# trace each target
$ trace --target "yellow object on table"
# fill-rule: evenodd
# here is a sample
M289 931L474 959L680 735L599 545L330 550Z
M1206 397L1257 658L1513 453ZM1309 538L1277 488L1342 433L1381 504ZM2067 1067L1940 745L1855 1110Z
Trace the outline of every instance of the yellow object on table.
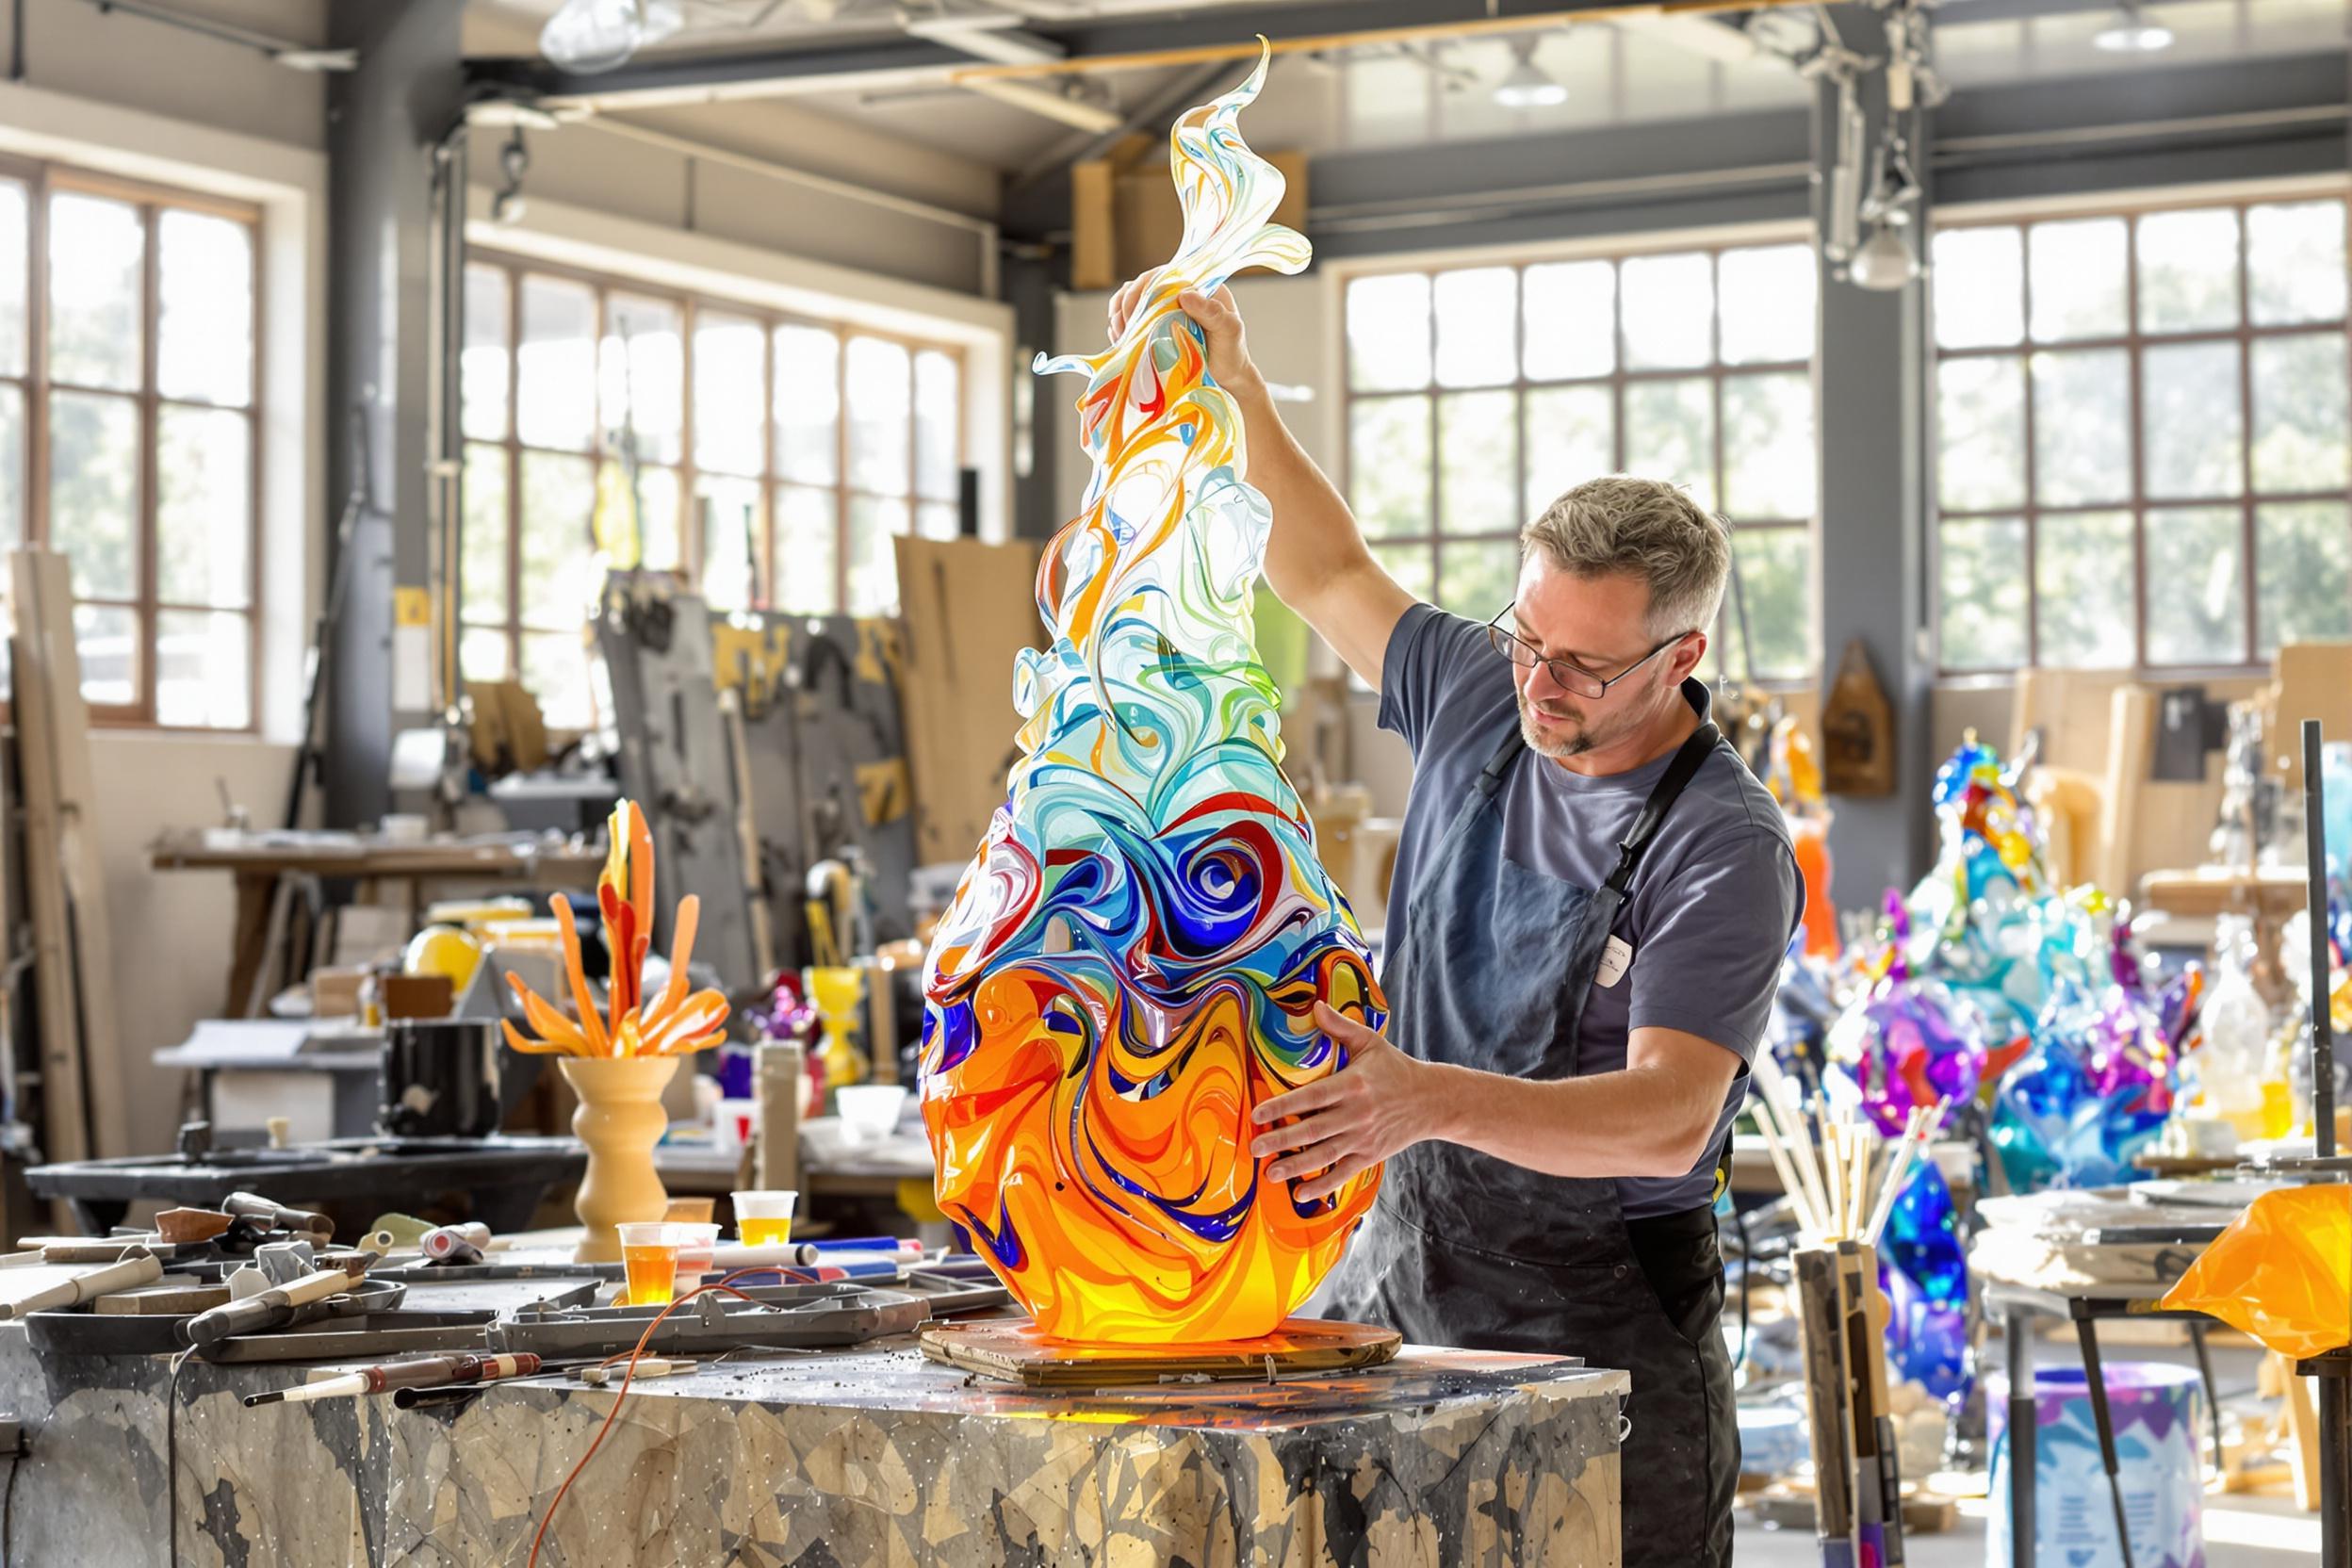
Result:
M403 972L412 975L440 975L449 979L454 993L464 993L482 962L484 950L480 939L455 925L438 924L426 926L412 938L403 954Z
M820 966L808 970L809 997L820 1017L822 1035L819 1051L828 1089L865 1082L871 1070L871 1057L857 1044L860 1029L860 1009L864 997L865 972L858 968Z
M2277 1352L2295 1358L2313 1357L2352 1344L2352 1186L2331 1184L2273 1191L2260 1197L2204 1251L2162 1299L2164 1309L2203 1312L2246 1332Z

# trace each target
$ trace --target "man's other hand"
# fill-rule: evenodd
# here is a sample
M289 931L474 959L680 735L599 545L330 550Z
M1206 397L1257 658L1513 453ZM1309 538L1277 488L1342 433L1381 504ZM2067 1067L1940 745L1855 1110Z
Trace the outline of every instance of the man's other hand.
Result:
M1229 287L1219 287L1213 296L1188 289L1178 296L1178 306L1200 329L1205 344L1205 355L1210 374L1218 384L1234 391L1258 379L1258 372L1249 353L1242 318ZM1113 295L1109 308L1109 335L1114 341L1121 335L1136 309L1149 295L1162 270L1154 269L1125 284Z
M1253 1122L1270 1129L1254 1136L1252 1157L1281 1155L1265 1171L1267 1181L1299 1180L1294 1193L1300 1201L1319 1201L1368 1168L1433 1134L1430 1076L1436 1069L1393 1047L1378 1033L1318 1002L1315 1015L1319 1028L1347 1053L1347 1066L1312 1084L1259 1103L1252 1112ZM1268 1125L1291 1118L1298 1119L1282 1127Z

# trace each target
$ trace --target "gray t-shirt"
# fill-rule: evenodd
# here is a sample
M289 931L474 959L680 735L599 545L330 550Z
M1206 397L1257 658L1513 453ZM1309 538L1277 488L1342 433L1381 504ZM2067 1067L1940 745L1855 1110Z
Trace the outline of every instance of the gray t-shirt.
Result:
M1613 931L1633 947L1632 966L1615 986L1591 988L1581 1024L1583 1070L1592 1074L1624 1068L1631 1028L1666 1027L1700 1036L1734 1053L1743 1063L1718 1120L1717 1140L1733 1121L1747 1087L1745 1070L1766 1028L1786 946L1802 912L1802 884L1782 814L1768 792L1726 743L1720 743L1669 811L1641 861ZM1517 722L1512 667L1492 646L1483 625L1415 603L1396 627L1385 652L1379 724L1407 740L1416 762L1388 898L1388 942L1400 940L1414 889L1485 763ZM1525 869L1595 890L1605 883L1626 834L1672 755L1623 775L1587 777L1523 750L1499 791L1506 858ZM1699 1166L1682 1179L1619 1178L1620 1205L1628 1219L1679 1212L1710 1200L1714 1144ZM1705 717L1707 689L1690 680L1683 694Z

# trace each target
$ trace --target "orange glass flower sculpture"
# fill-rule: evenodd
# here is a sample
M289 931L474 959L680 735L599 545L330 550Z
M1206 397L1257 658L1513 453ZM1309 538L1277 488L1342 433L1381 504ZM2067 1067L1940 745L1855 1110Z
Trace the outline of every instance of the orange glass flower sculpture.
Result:
M550 895L549 907L555 915L578 1022L537 995L510 970L505 976L538 1037L528 1037L511 1021L501 1021L507 1041L518 1052L597 1058L628 1058L683 1054L719 1044L729 1009L726 998L715 988L688 993L688 966L698 921L698 899L689 894L678 906L668 978L660 998L647 1006L642 993L643 967L651 943L655 854L644 815L631 800L617 805L609 823L610 852L596 890L611 966L609 1021L599 1017L582 965L578 939L562 898Z

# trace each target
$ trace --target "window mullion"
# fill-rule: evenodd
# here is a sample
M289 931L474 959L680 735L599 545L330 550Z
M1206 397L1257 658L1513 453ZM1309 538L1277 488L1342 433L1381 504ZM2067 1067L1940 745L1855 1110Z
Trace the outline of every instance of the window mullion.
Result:
M2249 667L2258 662L2260 650L2257 562L2258 540L2255 521L2253 459L2255 430L2251 360L2252 351L2250 298L2249 204L2237 206L2237 291L2240 431L2241 588L2244 618L2241 655Z
M28 216L26 416L27 492L24 540L29 545L47 546L52 536L49 515L51 479L49 391L48 188L45 167L28 179Z
M836 327L836 433L837 491L834 610L845 614L850 609L849 590L851 532L850 514L854 504L850 487L850 412L848 397L848 371L850 335L844 328Z
M143 234L141 293L142 343L139 395L138 400L139 436L137 584L139 600L138 640L141 653L137 696L140 719L151 725L157 722L160 648L158 559L158 480L157 444L159 440L158 371L160 237L157 207L144 203L139 208Z
M521 293L522 270L511 267L505 270L509 297L508 369L508 401L505 433L507 522L506 534L505 633L508 645L508 671L519 683L522 673L521 619L521 547L523 469L519 428L519 350L524 332Z

